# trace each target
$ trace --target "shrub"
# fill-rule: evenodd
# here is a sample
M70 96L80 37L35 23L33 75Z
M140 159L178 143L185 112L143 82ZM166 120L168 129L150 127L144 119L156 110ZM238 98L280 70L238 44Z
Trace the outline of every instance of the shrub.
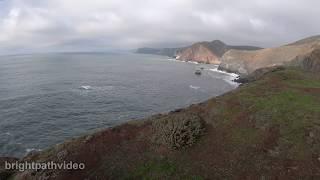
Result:
M204 129L203 124L199 116L192 114L179 113L181 114L172 114L161 118L154 121L152 125L153 129L153 142L160 144L165 145L173 149L179 149L187 147L193 145L196 141L199 136L203 133Z

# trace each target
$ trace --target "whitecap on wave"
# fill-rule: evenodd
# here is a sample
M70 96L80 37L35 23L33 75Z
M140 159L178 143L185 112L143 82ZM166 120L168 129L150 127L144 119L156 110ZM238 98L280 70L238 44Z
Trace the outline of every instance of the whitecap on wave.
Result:
M77 91L83 92L96 91L96 92L99 91L112 91L114 88L114 86L93 86L85 85L83 86L79 86L81 87L77 88Z
M186 61L189 63L196 64L200 64L198 62L192 61Z
M238 78L240 76L238 74L234 73L229 73L225 71L218 70L218 66L214 67L216 68L208 69L211 71L220 73L225 74L231 76L235 78Z
M191 85L189 87L192 89L196 89L194 90L200 89L200 87Z
M195 64L200 64L198 62L194 61L189 61L179 60L171 58L168 58L169 61L181 62Z
M226 75L226 77L222 78L223 80L232 85L237 86L240 84L238 83L233 81L238 78L239 78L239 75L235 73L229 73L225 71L218 70L218 66L213 67L215 68L209 69L209 71L215 72Z
M89 86L81 86L80 89L87 90L89 90L93 87Z
M35 152L39 152L43 150L41 149L31 148L27 148L26 151L26 153Z

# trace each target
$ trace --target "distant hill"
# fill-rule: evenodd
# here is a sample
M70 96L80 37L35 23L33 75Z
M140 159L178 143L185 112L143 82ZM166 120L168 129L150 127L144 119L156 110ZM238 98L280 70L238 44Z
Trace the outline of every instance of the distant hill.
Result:
M164 55L162 56L174 57L176 53L176 51L180 48L150 48L144 47L146 48L141 48L137 49L136 53L145 54Z
M250 46L230 46L219 40L215 40L211 42L202 42L196 43L188 47L178 49L176 53L177 59L185 61L195 61L203 63L214 64L220 64L220 59L225 53L231 49L248 50L257 50L262 48Z
M260 68L273 66L284 65L303 64L304 59L308 58L307 56L313 54L313 58L315 53L311 54L315 49L320 49L320 36L311 36L313 37L306 38L287 45L282 46L274 48L270 48L253 51L234 50L233 49L225 53L221 59L221 63L219 69L237 73L244 75L249 74Z
M290 45L299 45L308 43L312 43L316 41L320 41L320 35L315 35L317 36L313 36L305 38L301 40L299 40L293 43L289 44Z
M213 40L215 41L207 42L199 42L194 44L190 46L179 48L140 48L136 51L137 53L150 54L163 55L171 57L175 57L179 60L186 61L194 61L204 63L218 64L220 63L220 59L223 55L226 52L231 49L246 50L257 50L262 48L251 46L230 46L219 40Z

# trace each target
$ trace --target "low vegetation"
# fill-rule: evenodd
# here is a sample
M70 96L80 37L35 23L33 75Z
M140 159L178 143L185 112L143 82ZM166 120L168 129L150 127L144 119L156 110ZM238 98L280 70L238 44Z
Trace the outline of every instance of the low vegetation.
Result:
M203 132L204 130L203 125L199 116L192 114L183 114L181 113L176 115L168 116L156 120L152 123L153 131L153 141L156 143L168 146L170 148L175 149L179 149L188 147L193 145Z

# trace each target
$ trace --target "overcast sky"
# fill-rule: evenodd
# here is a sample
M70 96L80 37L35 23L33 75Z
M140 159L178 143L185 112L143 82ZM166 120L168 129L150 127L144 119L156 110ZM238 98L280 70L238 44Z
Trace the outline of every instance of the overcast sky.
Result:
M265 47L276 46L311 35L320 34L320 0L314 0L0 0L0 54L10 53L56 51L101 51L111 49L132 49L145 46L156 47L169 47L182 46L198 41L219 39L229 44L244 45L253 45Z

